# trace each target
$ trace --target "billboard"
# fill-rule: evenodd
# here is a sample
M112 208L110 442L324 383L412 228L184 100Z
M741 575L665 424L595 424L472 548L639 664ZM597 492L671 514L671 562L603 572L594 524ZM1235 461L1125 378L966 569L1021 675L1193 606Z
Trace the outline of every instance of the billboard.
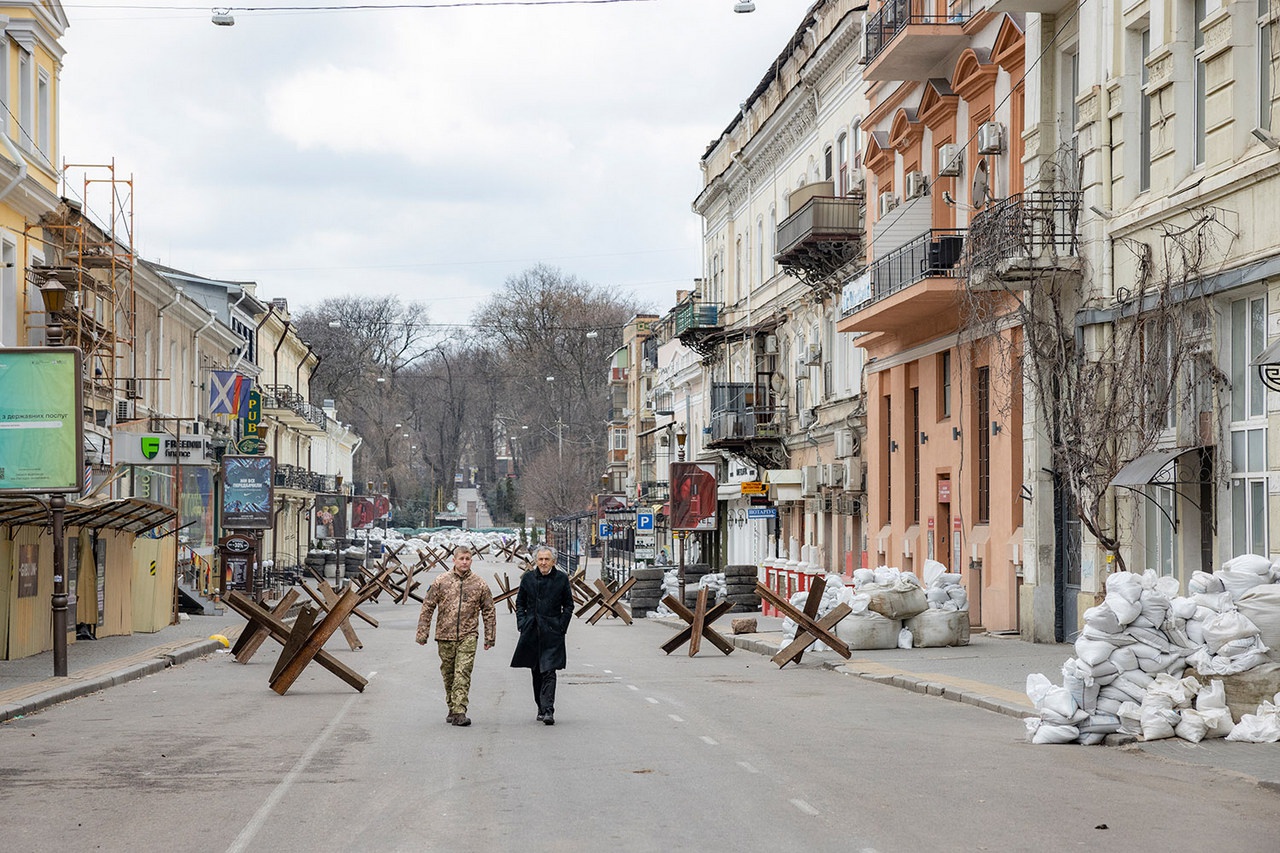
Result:
M224 456L222 461L223 489L222 525L228 529L270 529L272 525L272 516L274 473L274 458L263 456Z
M368 529L374 527L376 521L390 518L391 508L389 497L384 495L368 495L352 498L352 529Z
M318 539L341 539L346 538L348 532L347 515L347 496L340 494L321 494L316 497L314 524L314 536Z
M715 463L671 462L669 476L671 487L671 530L697 531L714 530L716 526L717 488L716 468Z
M45 493L78 493L82 491L83 462L83 424L81 418L81 353L76 347L40 348L0 348L0 492Z

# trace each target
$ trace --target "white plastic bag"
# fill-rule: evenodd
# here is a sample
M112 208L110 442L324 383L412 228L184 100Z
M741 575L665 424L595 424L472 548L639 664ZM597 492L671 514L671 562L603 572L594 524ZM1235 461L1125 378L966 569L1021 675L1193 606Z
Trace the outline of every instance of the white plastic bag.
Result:
M904 628L899 631L898 638L898 648L903 649L912 649L912 635L909 629Z

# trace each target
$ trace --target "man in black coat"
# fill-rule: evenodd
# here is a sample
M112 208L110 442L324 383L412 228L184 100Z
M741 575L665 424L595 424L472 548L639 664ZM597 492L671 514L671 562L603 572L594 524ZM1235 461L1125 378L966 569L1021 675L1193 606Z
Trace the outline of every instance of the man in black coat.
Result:
M538 706L537 720L547 725L554 725L554 706L557 670L566 668L567 662L565 636L573 614L573 602L568 575L556 569L556 553L550 546L540 546L535 551L535 568L524 573L517 593L516 606L517 626L520 634L511 664L513 668L531 668L534 696Z

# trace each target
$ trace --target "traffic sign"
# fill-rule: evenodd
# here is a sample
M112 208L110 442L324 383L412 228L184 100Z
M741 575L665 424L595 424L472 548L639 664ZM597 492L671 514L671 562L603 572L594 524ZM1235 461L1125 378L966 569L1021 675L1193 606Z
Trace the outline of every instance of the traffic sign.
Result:
M764 519L777 518L777 507L765 507L749 506L747 509L747 515L748 519Z
M608 522L601 521L599 524L599 538L604 539L608 538L612 536L612 525Z
M653 512L637 512L636 517L636 531L654 531L655 519Z

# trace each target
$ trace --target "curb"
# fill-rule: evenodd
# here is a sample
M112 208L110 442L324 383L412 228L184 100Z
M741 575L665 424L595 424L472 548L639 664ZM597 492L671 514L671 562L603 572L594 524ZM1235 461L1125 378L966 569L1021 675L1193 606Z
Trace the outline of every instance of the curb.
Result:
M112 672L81 680L75 680L16 702L0 705L0 722L22 717L61 703L161 672L169 667L179 665L211 653L222 647L220 642L209 640L199 640L149 660L129 665Z

